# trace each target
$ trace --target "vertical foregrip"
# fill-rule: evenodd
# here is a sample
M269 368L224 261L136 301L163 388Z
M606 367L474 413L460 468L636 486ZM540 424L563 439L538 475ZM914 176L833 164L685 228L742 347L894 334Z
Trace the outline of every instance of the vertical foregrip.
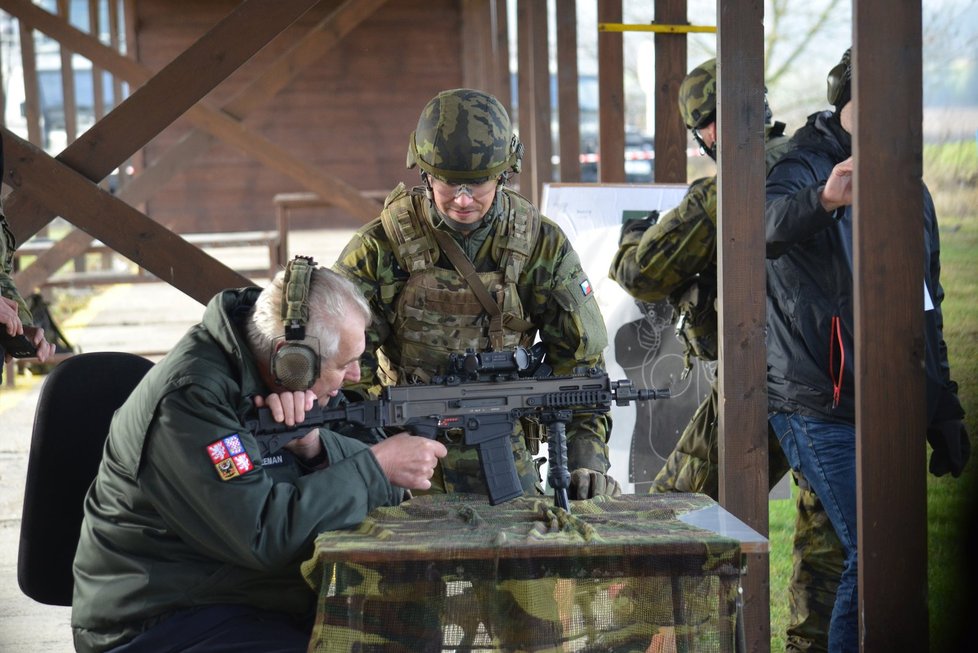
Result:
M566 428L563 421L556 420L548 422L548 449L550 459L548 469L548 483L555 491L555 506L570 512L568 490L570 483L570 473L568 469L568 458L566 434Z

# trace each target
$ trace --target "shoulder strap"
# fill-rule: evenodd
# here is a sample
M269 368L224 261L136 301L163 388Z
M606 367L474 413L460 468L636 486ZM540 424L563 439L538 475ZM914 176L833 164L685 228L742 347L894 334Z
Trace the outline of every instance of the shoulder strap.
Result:
M502 312L479 277L474 267L465 255L456 241L449 234L433 228L432 233L443 251L469 286L490 317L489 338L494 349L500 349L503 341Z
M490 317L489 338L493 349L498 350L503 348L504 327L516 331L524 332L532 328L532 324L520 317L508 313L504 315L489 291L485 286L471 262L465 255L458 243L446 233L436 229L431 230L442 250L469 286L480 303Z
M512 189L503 188L500 197L502 204L502 213L499 217L500 223L500 233L494 241L495 257L505 272L505 281L516 284L538 237L542 220L539 212L530 201Z
M434 265L438 257L438 247L424 227L424 216L415 200L415 194L406 190L401 182L387 198L381 216L381 221L395 257L402 268L409 272L424 270Z

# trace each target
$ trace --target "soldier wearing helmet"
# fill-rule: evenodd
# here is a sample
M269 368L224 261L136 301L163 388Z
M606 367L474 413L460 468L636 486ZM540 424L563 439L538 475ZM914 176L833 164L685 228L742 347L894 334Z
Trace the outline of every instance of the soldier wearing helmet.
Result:
M637 300L651 302L666 300L674 307L678 334L686 349L687 371L694 356L704 361L716 361L718 353L717 286L717 181L715 175L694 181L678 206L659 217L657 213L625 224L609 275ZM794 547L796 566L791 585L792 618L787 635L787 651L824 651L835 585L842 561L840 544L817 498L802 478L794 478L800 485ZM718 394L715 380L710 393L701 403L653 482L652 492L702 492L718 498ZM681 117L704 153L715 160L718 146L716 125L717 89L716 59L709 59L692 69L679 86L678 101ZM766 162L768 169L789 149L789 138L783 135L785 124L772 121L766 100ZM769 478L773 486L790 470L776 438L769 433Z
M704 153L716 160L716 59L709 59L692 70L682 81L678 95L679 110L685 125L691 132Z
M361 360L361 381L353 389L363 393L377 393L384 385L428 382L446 373L451 354L530 347L538 338L545 350L545 360L556 375L572 374L576 367L603 368L607 333L592 287L570 242L562 230L507 184L519 170L523 150L504 107L494 96L472 88L441 91L425 105L408 143L407 167L420 169L421 184L410 190L399 184L386 199L382 215L358 231L341 254L333 269L357 283L374 309L375 321L367 330L367 348ZM569 498L578 499L621 492L618 483L607 474L610 420L603 414L583 413L566 427L570 476ZM433 492L487 493L475 448L464 446L455 433L445 432L441 438L449 450L432 479ZM540 445L540 425L524 421L511 438L512 450L525 494L542 494L542 483L534 457ZM525 632L541 631L530 622L521 622Z

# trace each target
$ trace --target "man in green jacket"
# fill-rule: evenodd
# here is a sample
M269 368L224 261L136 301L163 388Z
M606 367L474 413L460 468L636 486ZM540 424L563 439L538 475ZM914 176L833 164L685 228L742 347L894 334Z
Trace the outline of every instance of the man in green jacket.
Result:
M209 302L203 317L147 375L113 418L99 471L84 503L84 519L74 565L75 586L71 619L77 651L306 651L316 597L304 583L298 565L312 553L313 540L321 531L356 526L375 507L398 504L404 489L427 489L438 458L447 452L439 442L401 432L371 446L325 429L315 429L280 450L263 455L255 437L244 425L258 407L267 407L278 422L300 423L316 399L323 404L344 401L338 391L345 381L357 381L370 309L353 284L299 256L263 290L252 287L223 291Z

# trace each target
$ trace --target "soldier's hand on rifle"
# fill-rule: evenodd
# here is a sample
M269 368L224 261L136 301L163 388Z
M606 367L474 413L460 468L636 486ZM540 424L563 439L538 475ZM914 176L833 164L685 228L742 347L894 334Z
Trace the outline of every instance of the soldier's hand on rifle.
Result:
M621 496L621 488L619 484L612 476L587 468L579 468L572 471L568 491L569 498L574 500L589 499L599 495L616 496Z
M631 219L624 222L621 229L619 244L620 245L631 236L636 235L638 239L641 239L642 235L653 225L658 221L659 214L658 211L653 211L644 217L639 219Z
M40 327L24 326L24 333L25 335L35 347L37 359L42 363L52 356L55 351L55 345L44 338L44 329Z
M432 486L430 481L439 459L448 454L444 444L434 440L402 432L392 436L370 447L378 462L392 484L405 489L427 490Z

